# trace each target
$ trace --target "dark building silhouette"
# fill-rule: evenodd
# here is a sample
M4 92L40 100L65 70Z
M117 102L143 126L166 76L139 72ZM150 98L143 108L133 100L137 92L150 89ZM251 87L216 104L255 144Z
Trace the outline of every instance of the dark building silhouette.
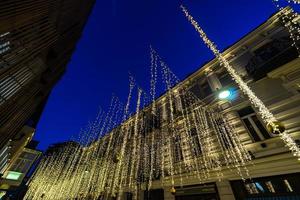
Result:
M0 2L0 104L0 147L4 146L26 125L35 128L51 90L64 73L72 54L93 6L95 0L5 0Z
M23 150L11 164L7 170L5 171L4 176L0 180L0 198L2 199L19 200L23 198L28 188L27 184L38 165L42 157L42 152L36 149L39 142L40 141L32 140L23 148L19 148Z
M61 152L66 150L66 148L68 148L73 147L74 149L74 150L79 147L80 147L80 144L74 141L67 141L65 142L57 143L50 145L44 154L46 156L51 156L56 155Z

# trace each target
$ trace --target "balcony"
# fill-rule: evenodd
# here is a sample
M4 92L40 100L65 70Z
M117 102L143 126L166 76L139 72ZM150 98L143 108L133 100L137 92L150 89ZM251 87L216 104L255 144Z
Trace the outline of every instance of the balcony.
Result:
M255 56L251 58L247 65L246 64L246 69L249 75L250 76L256 81L264 77L270 72L275 69L295 59L298 57L298 53L295 47L290 46L289 42L277 40L267 44L260 48L254 52Z

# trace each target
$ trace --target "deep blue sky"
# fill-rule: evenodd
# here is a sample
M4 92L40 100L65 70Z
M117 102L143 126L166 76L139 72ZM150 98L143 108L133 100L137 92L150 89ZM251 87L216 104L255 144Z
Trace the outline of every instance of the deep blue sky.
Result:
M39 149L45 150L49 144L66 140L75 134L91 120L95 117L99 106L106 107L109 103L111 94L114 93L125 101L128 90L128 70L132 73L141 85L149 84L149 44L153 46L165 60L176 74L182 79L199 68L203 63L212 58L212 54L204 45L191 25L186 20L179 7L182 2L222 50L233 43L266 20L275 10L271 0L192 0L189 1L167 0L98 0L91 15L65 74L53 90L37 128L35 139L40 141Z

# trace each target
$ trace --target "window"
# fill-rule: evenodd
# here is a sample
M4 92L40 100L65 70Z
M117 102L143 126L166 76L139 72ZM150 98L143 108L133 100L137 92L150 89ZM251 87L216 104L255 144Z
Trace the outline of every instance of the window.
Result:
M128 192L126 192L126 200L132 200L133 198L133 194Z
M242 109L238 111L238 113L246 128L250 134L250 135L254 142L260 141L271 138L271 136L266 129L262 123L257 116L255 112L250 105L247 107Z
M258 190L262 193L266 192L265 191L263 186L258 182L255 183L255 184Z
M223 87L224 87L231 84L232 82L233 84L233 81L230 75L225 71L222 72L218 74L218 78Z
M11 33L7 32L5 33L0 35L0 55L3 54L9 50L10 50L10 41L7 41L7 36Z
M2 191L1 189L0 194L0 198L1 200L3 196L4 197L6 193L6 191Z
M195 156L199 156L202 153L200 144L197 131L196 128L192 128L190 131L191 137L192 137L193 147L194 147L193 149L193 153Z
M10 43L9 40L8 42L3 42L5 43L0 44L0 54L3 54L11 48L9 47Z
M9 171L6 177L6 179L13 180L17 180L21 177L22 173L13 171Z
M285 178L284 183L286 187L287 192L293 192L292 186L291 185L287 179L286 180Z
M143 116L143 120L144 126L145 127L142 131L143 135L149 134L150 133L155 129L159 129L160 127L160 121L159 116L157 116L153 114L150 112L145 112Z
M201 98L201 93L200 86L197 84L193 85L190 89L190 92L192 92L192 94L199 98Z
M212 89L211 89L209 84L207 81L200 85L201 89L202 97L204 98L208 96L213 93Z
M14 75L9 75L0 80L0 100L0 104L11 97L19 91L23 85L24 85L32 79L34 75L27 67L25 67L14 73Z
M275 193L275 190L273 185L271 181L267 181L266 183L267 189L268 187L269 192L274 193Z
M255 184L253 183L249 183L251 184L245 184L245 187L248 193L251 194L258 194L259 193L257 189Z
M8 141L7 145L4 146L0 151L0 173L4 173L5 170L9 163L9 158L10 150L10 146L9 148L10 143Z
M17 172L23 173L26 174L30 169L32 165L38 157L38 154L34 153L26 152L22 152L22 153L19 157L14 163L10 169L11 170Z
M225 121L223 119L219 118L220 119L216 119L217 126L216 129L217 127L219 134L220 132L219 137L221 142L223 146L227 149L229 149L235 147L235 145L230 134L230 132L231 130L225 125Z
M179 161L183 160L183 157L181 145L181 139L179 135L177 135L174 139L174 160L175 162L179 162Z
M271 71L297 58L298 54L296 48L292 47L290 44L290 39L287 37L281 37L283 38L275 39L272 41L265 44L254 51L253 52L254 56L250 59L249 63L246 65L246 69L248 73L254 80L258 80L264 77Z
M148 190L144 191L144 200L158 200L156 199L164 200L164 190L162 189L151 189L153 190Z
M295 173L293 174L287 174L275 176L257 178L253 178L249 183L248 181L244 182L241 180L231 181L231 185L236 198L237 199L295 199L300 199L300 173Z

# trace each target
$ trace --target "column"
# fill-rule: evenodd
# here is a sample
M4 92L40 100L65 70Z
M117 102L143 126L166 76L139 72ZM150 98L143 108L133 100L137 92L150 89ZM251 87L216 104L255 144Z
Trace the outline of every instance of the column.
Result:
M209 85L213 91L217 91L221 89L222 87L222 86L217 76L213 71L210 70L206 72L206 75Z
M164 190L164 200L175 200L175 196L173 194L172 195L170 191L171 187L167 187L163 188Z
M229 181L227 180L223 180L219 182L216 182L217 187L220 199L221 200L235 200L235 198Z

